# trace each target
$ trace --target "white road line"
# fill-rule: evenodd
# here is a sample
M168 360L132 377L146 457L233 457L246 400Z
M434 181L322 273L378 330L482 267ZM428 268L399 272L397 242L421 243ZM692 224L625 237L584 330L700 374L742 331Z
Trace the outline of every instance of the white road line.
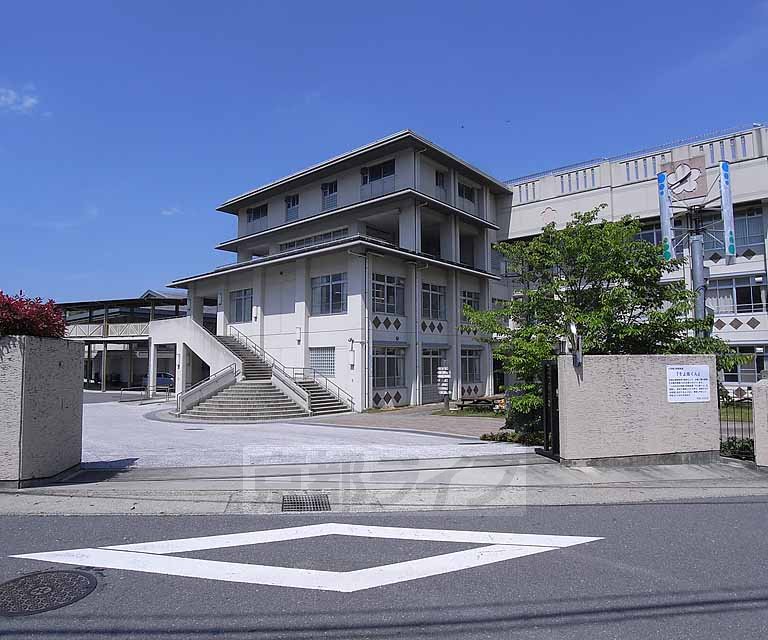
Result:
M448 573L599 540L595 537L561 536L496 532L462 531L371 526L331 523L307 526L102 547L15 555L10 557L68 564L92 566L221 581L342 592L350 592ZM318 537L325 535L480 544L485 546L408 561L343 572L326 571L187 558L169 554Z

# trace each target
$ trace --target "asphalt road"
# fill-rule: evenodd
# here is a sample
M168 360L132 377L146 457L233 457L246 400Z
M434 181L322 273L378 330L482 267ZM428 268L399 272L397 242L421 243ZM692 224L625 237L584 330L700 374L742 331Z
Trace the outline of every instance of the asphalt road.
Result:
M0 521L0 579L8 580L33 571L77 568L48 561L12 558L8 555L218 535L331 523L354 523L368 526L598 537L603 539L445 573L461 564L452 558L429 576L407 581L409 568L392 584L346 592L235 582L110 568L86 570L99 580L95 591L80 601L60 609L26 617L0 617L0 638L288 638L549 638L764 638L768 632L767 500L755 499L697 503L527 508L481 511L381 514L284 514L276 516L151 517L135 516L75 517L3 517ZM203 550L215 542L194 543L185 550L141 548L119 556L165 562L168 556L297 568L300 582L328 571L353 571L449 553L476 555L488 542L358 537L334 535ZM512 546L494 547L505 554Z

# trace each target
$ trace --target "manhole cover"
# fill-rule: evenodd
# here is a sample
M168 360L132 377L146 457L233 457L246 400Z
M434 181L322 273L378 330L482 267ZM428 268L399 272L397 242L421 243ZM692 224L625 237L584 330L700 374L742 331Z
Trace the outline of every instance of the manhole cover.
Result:
M90 594L95 588L97 584L96 578L90 574L78 571L48 571L29 574L4 583L0 584L0 614L5 616L30 615L45 612L69 605L80 600Z
M312 511L331 511L328 494L290 494L282 496L282 512Z

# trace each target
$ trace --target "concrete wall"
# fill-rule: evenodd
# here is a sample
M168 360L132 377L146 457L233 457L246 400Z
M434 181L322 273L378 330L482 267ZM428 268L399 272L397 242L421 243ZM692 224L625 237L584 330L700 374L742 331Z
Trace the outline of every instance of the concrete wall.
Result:
M582 462L639 456L666 456L670 454L703 454L703 458L719 455L719 422L715 357L702 355L655 355L613 356L585 356L582 369L574 369L571 356L558 357L559 397L560 457L565 461ZM668 403L666 365L695 365L709 365L710 402Z
M768 470L768 380L761 380L752 387L753 395L753 414L754 434L755 462L758 467L762 467Z
M13 484L54 476L80 463L82 447L82 405L83 349L81 343L58 339L23 336L5 336L0 339L0 484Z

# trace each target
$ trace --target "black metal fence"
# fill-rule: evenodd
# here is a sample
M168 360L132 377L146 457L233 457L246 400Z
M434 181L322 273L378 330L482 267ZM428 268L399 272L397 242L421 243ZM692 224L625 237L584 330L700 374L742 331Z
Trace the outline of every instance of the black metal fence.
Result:
M543 362L542 388L543 398L542 419L544 434L544 446L541 453L559 460L559 414L558 391L558 377L557 360Z
M754 424L752 394L751 388L740 388L733 390L719 384L719 389L720 441L721 455L746 460L754 460Z

